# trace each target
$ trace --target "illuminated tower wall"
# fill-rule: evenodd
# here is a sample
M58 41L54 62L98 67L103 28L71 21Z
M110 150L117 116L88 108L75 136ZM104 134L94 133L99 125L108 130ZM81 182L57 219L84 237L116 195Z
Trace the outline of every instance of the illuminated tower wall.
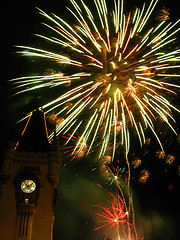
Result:
M4 240L51 240L52 236L54 219L53 206L56 195L56 190L59 179L59 167L61 158L59 146L55 144L49 144L47 137L46 119L43 112L39 110L34 110L28 120L26 126L18 143L11 142L5 151L2 170L0 175L2 183L2 188L0 198L0 238Z

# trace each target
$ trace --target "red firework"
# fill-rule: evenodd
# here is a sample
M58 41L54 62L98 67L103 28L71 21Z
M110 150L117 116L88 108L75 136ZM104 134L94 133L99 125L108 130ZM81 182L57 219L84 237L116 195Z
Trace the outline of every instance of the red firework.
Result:
M77 137L73 135L69 134L66 135L68 136L61 136L66 139L67 139L67 144L70 140L71 141L73 145L64 146L62 149L67 151L68 154L67 157L73 156L72 157L70 161L75 160L73 159L77 159L78 162L86 153L87 155L88 149L88 147L85 140L84 139L83 137L80 142L79 140L80 138L78 133L76 132Z
M111 200L111 205L110 207L106 207L98 205L94 205L94 206L99 207L101 211L99 212L95 212L93 213L99 216L100 216L101 220L98 221L101 223L102 223L102 225L94 229L95 230L101 229L101 228L109 226L111 228L115 227L118 228L119 228L120 224L126 223L126 224L130 225L127 221L126 216L127 218L128 212L125 212L125 207L123 202L120 196L116 197L112 194L111 195L113 198L112 202Z

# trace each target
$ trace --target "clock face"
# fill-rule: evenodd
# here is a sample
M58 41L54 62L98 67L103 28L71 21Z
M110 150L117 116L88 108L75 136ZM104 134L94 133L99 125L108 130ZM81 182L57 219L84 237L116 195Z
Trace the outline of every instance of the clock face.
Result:
M36 185L34 181L32 180L26 180L22 182L21 185L21 190L25 193L31 193L36 189Z

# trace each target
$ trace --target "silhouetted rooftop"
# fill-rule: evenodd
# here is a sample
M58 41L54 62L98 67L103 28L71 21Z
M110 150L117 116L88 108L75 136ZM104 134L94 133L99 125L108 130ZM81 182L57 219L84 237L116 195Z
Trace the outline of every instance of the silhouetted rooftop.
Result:
M38 110L34 110L30 116L25 127L23 131L20 139L17 145L17 150L20 151L39 152L45 152L49 151L49 145L47 131L45 115L43 111L36 109Z

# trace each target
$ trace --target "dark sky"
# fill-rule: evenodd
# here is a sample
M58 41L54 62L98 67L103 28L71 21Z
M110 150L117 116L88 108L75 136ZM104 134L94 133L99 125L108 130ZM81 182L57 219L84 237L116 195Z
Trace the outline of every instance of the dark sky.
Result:
M28 60L20 57L15 54L16 50L14 46L28 43L39 44L34 38L33 33L38 33L41 28L40 20L42 21L37 12L36 7L40 8L47 12L53 12L66 18L65 9L65 0L53 0L49 1L39 0L16 1L7 1L0 7L1 23L1 97L0 101L1 103L1 154L5 144L11 133L16 122L21 114L26 111L26 102L30 102L29 110L33 110L34 104L32 95L19 98L8 97L11 95L11 86L6 80L28 74L32 67L33 63L28 63ZM100 192L96 184L102 181L102 177L96 172L92 172L91 159L84 160L86 162L75 164L67 164L67 167L62 166L60 170L60 180L57 204L55 210L56 217L55 226L54 240L77 240L75 239L99 240L103 239L103 232L92 231L96 224L96 218L91 214L92 210L91 206L102 201L106 198L104 191ZM176 155L176 163L171 167L164 166L161 161L154 156L153 161L150 157L150 152L146 160L146 165L152 172L152 176L148 184L143 187L134 182L133 188L138 216L140 220L138 221L141 226L144 224L147 237L145 240L156 240L160 239L167 240L178 240L178 232L179 208L178 204L179 200L179 179L177 173L177 167L179 159L177 147L171 151ZM179 6L175 0L167 1L160 0L159 5L156 9L163 6L169 8L171 20L177 20L179 17ZM145 1L135 0L132 5L136 2L141 4ZM152 236L148 239L148 234ZM132 4L131 0L128 0Z

